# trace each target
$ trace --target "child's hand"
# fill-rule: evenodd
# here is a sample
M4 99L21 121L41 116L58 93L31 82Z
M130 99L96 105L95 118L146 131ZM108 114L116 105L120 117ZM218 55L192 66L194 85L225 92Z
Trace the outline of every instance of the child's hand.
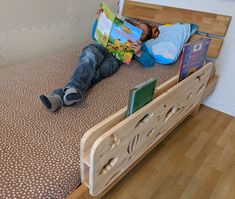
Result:
M141 51L141 41L140 40L135 43L132 43L130 46L133 51L134 51L135 55L139 56L137 57L141 56L142 52Z
M98 19L100 15L103 11L101 8L99 9L97 9L96 14L96 19Z

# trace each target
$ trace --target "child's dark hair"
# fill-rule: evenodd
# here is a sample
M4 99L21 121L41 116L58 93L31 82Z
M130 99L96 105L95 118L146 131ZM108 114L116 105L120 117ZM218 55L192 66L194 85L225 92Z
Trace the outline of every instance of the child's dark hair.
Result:
M143 24L147 26L148 30L148 31L144 40L142 41L146 41L151 39L152 37L152 32L151 27L148 23L144 22L142 22Z
M147 26L148 30L148 32L145 39L143 40L145 41L149 40L153 38L155 38L153 39L157 38L160 33L160 32L157 26L155 25L156 26L151 26L151 25L145 22L140 22L143 24ZM129 19L126 19L124 20L131 24L135 26L137 26L137 23Z
M152 26L145 22L141 22L146 25L148 29L148 32L145 39L143 40L145 41L149 40L153 38L157 38L157 37L159 34L160 33L157 26Z

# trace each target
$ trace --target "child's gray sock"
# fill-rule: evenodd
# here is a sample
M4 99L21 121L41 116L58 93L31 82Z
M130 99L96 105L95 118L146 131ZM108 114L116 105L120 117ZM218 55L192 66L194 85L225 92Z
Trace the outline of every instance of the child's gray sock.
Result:
M83 97L82 96L77 89L73 88L69 88L65 90L65 94L63 98L63 101L65 105L69 105L68 106L78 102L82 101Z
M48 96L42 95L39 97L41 101L47 110L53 112L57 110L58 109L63 106L63 102L61 97L59 95L55 95L50 94L46 95Z

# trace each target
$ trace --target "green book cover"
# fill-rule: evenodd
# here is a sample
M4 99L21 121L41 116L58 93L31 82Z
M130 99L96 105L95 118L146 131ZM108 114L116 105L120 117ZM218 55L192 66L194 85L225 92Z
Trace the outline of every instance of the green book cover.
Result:
M127 114L128 116L132 114L137 111L148 103L152 100L153 96L157 81L156 77L153 78L138 85L134 88L130 90L129 95L128 105Z

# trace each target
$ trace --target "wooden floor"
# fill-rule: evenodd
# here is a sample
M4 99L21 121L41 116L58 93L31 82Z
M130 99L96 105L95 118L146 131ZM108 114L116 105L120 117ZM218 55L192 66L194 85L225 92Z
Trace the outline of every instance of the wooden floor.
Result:
M184 122L152 152L114 188L102 198L123 199L173 199L177 198L184 199L202 199L206 198L221 199L235 199L235 118L216 111L203 106L198 114L190 117Z

